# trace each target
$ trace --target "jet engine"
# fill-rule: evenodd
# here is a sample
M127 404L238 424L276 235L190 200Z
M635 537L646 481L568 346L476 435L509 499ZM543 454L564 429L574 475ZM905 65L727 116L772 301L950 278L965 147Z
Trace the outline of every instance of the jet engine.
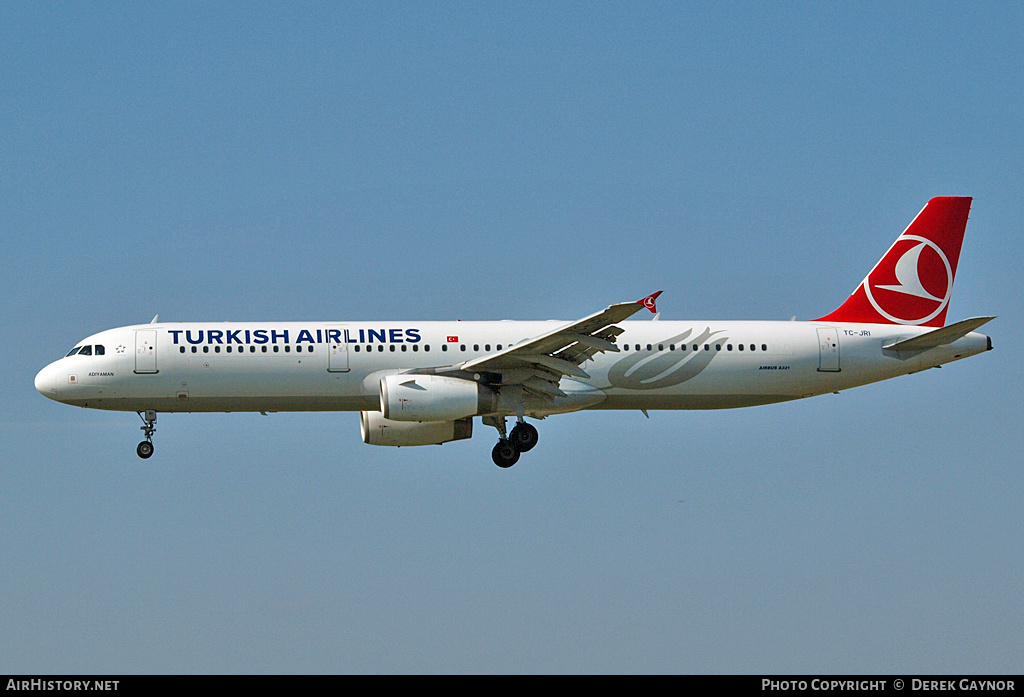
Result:
M477 415L492 413L497 409L498 395L489 387L470 380L437 375L399 374L382 377L380 384L380 403L383 417L390 420L408 422L452 421Z
M466 439L472 437L472 418L466 418L450 421L410 422L396 421L385 418L380 412L362 411L360 421L361 434L364 442L371 445L410 446L440 444L456 440Z

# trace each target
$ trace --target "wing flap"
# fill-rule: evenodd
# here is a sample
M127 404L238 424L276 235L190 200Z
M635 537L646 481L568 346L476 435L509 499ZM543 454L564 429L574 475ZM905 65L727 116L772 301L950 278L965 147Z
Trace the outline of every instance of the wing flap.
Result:
M531 376L522 382L522 386L526 389L536 394L547 397L566 397L566 394L558 387L557 383L546 380L538 376Z
M529 364L538 364L558 373L586 379L591 376L571 361L544 354L513 354L510 358Z

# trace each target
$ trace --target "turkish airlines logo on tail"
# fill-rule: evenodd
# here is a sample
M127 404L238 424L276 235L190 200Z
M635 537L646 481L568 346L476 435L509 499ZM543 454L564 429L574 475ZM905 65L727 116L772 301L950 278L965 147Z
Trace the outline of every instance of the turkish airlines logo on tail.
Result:
M891 322L914 325L926 323L939 315L947 306L951 296L953 281L953 270L945 252L934 242L918 235L902 235L886 256L865 280L863 285L867 298L876 311Z
M944 324L972 199L968 197L937 197L930 200L843 305L818 320L833 322L879 322L940 327Z

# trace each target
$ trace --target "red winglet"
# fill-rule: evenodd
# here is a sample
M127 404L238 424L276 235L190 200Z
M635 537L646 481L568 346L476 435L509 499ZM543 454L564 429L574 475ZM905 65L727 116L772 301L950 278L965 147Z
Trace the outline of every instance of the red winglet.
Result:
M636 302L645 307L653 313L657 312L655 300L663 291L658 291Z

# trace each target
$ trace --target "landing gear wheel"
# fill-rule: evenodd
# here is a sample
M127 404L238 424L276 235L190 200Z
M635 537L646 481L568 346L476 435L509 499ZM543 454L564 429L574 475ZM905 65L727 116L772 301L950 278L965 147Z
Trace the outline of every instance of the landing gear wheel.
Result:
M155 434L157 414L155 410L147 410L144 412L137 412L143 423L141 430L143 431L145 440L139 443L137 447L137 453L140 458L147 459L152 456L154 449L151 437Z
M495 446L492 451L492 459L496 465L502 468L508 468L514 465L518 461L520 454L519 450L508 440L501 440Z
M539 435L537 429L532 425L524 421L517 424L511 431L509 438L518 450L520 452L526 452L535 447L539 439Z

